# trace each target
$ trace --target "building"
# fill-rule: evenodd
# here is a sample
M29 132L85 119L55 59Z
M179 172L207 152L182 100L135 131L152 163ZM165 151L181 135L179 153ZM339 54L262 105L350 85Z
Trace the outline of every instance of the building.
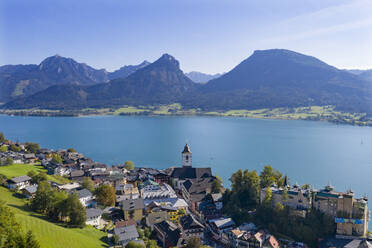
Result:
M193 168L192 165L192 154L188 145L189 144L186 144L181 154L182 160L182 167L178 167L172 168L172 170L170 174L171 182L172 180L172 186L176 189L181 191L182 185L186 180L191 179L196 179L203 178L212 177L212 175L211 168Z
M137 187L136 187L132 184L120 184L115 187L116 191L116 194L119 195L123 196L122 199L134 199L139 198L139 191Z
M165 183L161 185L151 180L148 180L140 185L139 185L141 197L144 199L144 204L147 205L154 201L161 202L165 202L169 201L174 198L177 199L177 196L175 192L171 186Z
M168 221L171 219L166 211L158 210L160 211L154 211L148 214L146 218L146 225L152 229L153 229L154 224L160 223L160 222L164 221Z
M11 189L18 189L20 190L31 185L31 178L29 176L25 175L24 176L14 177L8 180L8 188Z
M351 189L346 192L336 192L332 186L329 183L325 188L317 192L314 198L314 202L313 207L335 218L337 226L336 234L346 236L357 236L366 237L368 232L368 223L370 215L368 209L368 200L366 197L357 199L354 197L354 193Z
M138 233L135 225L128 225L130 226L126 226L114 228L114 234L118 236L119 238L119 244L123 246L123 247L131 241L134 241L138 239L139 235Z
M204 232L205 226L200 223L193 215L187 215L180 218L180 224L182 228L183 239L187 240L188 238L193 237L197 237L203 240L204 236Z
M123 211L125 220L129 220L132 219L140 222L143 217L144 207L144 203L142 198L138 198L136 199L130 199L124 200L120 203Z
M23 195L27 197L28 198L33 198L35 195L37 191L38 185L34 184L36 185L31 185L24 188L22 190Z
M180 229L173 223L169 221L163 221L154 225L154 229L156 233L156 235L163 248L176 247L180 247L182 242L182 234Z
M223 232L230 231L235 228L236 224L235 223L231 218L227 218L221 217L221 218L210 220L208 222L209 228L215 240L221 240Z
M85 189L80 189L82 190L78 190L77 192L79 199L83 206L87 207L92 205L93 203L93 196L91 192L89 190Z
M302 189L296 184L292 187L286 184L285 188L280 188L273 186L270 188L272 192L272 201L274 205L278 202L297 210L306 210L314 208L334 218L337 227L336 234L338 235L347 236L366 237L368 232L368 223L370 216L368 208L368 199L365 197L358 199L354 197L354 192L350 190L346 192L335 192L334 187L329 184L323 189L319 190ZM261 202L264 200L266 191L268 189L262 189L261 194ZM285 190L288 194L283 194ZM285 197L282 195L288 195Z
M102 210L98 208L87 208L86 211L86 223L87 225L91 225L97 228L101 225Z
M182 185L182 195L193 211L199 210L199 205L207 194L210 194L212 191L212 186L214 179L213 177L206 177L208 178L187 179Z

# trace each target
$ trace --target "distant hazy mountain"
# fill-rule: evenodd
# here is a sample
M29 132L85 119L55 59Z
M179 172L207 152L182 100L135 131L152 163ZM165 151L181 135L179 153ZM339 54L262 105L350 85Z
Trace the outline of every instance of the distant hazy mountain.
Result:
M141 63L137 65L130 65L124 66L117 70L108 74L108 76L110 80L118 78L125 78L139 69L140 69L150 64L150 62L146 61L146 60Z
M91 85L99 83L107 82L108 78L106 70L97 70L83 63L79 63L70 58L65 58L57 55L44 59L39 65L6 65L0 67L0 102L4 102L18 97L31 95L39 91L47 88L53 85L66 84Z
M114 106L128 104L136 105L141 104L145 105L152 104L163 104L176 102L189 91L195 90L198 85L185 76L179 67L179 62L173 57L165 53L163 56L153 63L138 70L131 74L126 78L121 78L113 80L105 84L99 84L87 87L78 85L66 85L54 86L28 97L18 99L8 103L5 107L10 108L28 108L32 107L53 108L69 108Z
M165 54L155 62L137 70L125 78L114 79L107 83L102 83L90 86L86 84L62 85L56 85L30 96L17 99L6 104L4 108L28 108L33 107L52 108L110 107L124 105L144 105L165 104L178 102L187 108L199 108L203 110L255 109L264 108L335 105L338 109L353 112L365 112L372 113L372 96L370 84L360 75L356 75L347 71L338 69L323 62L316 58L287 50L273 49L271 50L255 51L250 57L243 61L232 70L205 84L197 84L187 77L180 69L178 61L170 55ZM15 73L20 68L12 67L1 70ZM21 69L33 71L35 66L29 66ZM58 67L51 67L55 74Z
M360 76L361 78L370 82L372 82L372 69L363 70L357 69L348 69L350 70L345 70L356 75Z
M346 110L354 111L369 108L366 103L370 98L371 94L365 82L357 76L329 65L313 57L287 50L277 49L256 51L249 57L229 72L216 79L210 81L201 88L201 94L195 98L190 100L190 102L198 101L200 106L209 109L218 109L225 108L238 109L242 108L249 109L283 107L290 107L314 105L335 105Z
M193 71L192 72L186 73L184 74L188 77L194 82L199 83L206 83L211 80L217 78L221 76L222 74L219 73L215 74L207 74L199 72Z

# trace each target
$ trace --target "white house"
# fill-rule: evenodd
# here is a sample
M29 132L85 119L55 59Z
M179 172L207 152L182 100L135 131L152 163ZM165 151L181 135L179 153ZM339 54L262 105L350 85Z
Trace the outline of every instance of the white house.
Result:
M26 187L31 185L30 182L31 182L31 178L29 176L25 175L25 176L14 177L14 178L8 180L8 188L13 189L22 189Z
M101 222L102 213L103 213L101 209L97 208L90 208L86 209L86 223L87 225L91 225L97 228L100 226Z
M79 199L82 204L82 205L86 207L91 205L92 203L93 197L92 193L89 190L85 189L81 189L83 190L78 190L77 192L79 196Z

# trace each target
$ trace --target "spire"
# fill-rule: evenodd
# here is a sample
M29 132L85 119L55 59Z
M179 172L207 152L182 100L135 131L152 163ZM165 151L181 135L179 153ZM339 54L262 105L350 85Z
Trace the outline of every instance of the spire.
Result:
M190 147L189 146L187 142L186 143L185 147L184 145L184 151L183 149L182 153L191 153Z

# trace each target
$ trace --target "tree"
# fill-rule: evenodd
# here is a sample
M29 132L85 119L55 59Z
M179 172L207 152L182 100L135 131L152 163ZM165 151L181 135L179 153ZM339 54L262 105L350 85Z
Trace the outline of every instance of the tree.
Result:
M14 162L12 158L7 158L5 161L5 165L12 165Z
M31 201L31 208L35 211L40 212L45 214L46 213L53 207L52 196L52 189L50 185L47 181L40 181L38 185L38 188L36 192L35 196Z
M47 181L47 174L44 172L39 172L37 175L36 172L31 172L31 170L28 174L31 178L32 183L36 184L40 184L40 182L45 181ZM29 175L30 173L31 175L31 176Z
M26 145L26 150L31 153L37 153L38 150L40 150L40 148L39 144L35 143L27 142Z
M310 184L305 184L301 186L302 189L307 190L311 188Z
M135 241L131 241L124 247L127 248L145 248L145 246L141 244L134 242Z
M136 228L139 235L139 238L142 239L144 238L144 232L142 228L141 230L141 228L137 226L137 228Z
M220 193L221 191L222 185L221 181L216 178L216 179L213 180L212 185L211 192L214 193Z
M115 234L114 234L112 238L112 242L116 245L118 245L120 240L119 236Z
M274 183L277 184L278 187L280 187L284 185L284 179L281 172L277 170L274 170L270 165L266 165L260 174L260 184L261 188L265 188L270 186Z
M270 187L267 187L266 189L265 196L263 202L263 206L267 208L271 207L272 205L272 191Z
M7 177L5 175L1 174L0 175L0 186L5 186L7 181Z
M7 146L3 145L0 147L0 152L7 152L8 148Z
M14 152L20 152L21 151L21 147L18 146L14 144L12 144L9 146L9 150L13 151Z
M146 244L146 248L160 248L157 244L156 240L148 240Z
M77 151L76 150L72 148L70 148L66 151L73 153Z
M124 168L128 170L133 170L134 168L134 163L131 161L126 161L124 164Z
M188 248L200 248L202 245L200 238L193 236L188 239L185 247Z
M55 152L52 156L52 160L51 161L56 164L62 164L63 161L60 155L56 153Z
M4 143L6 139L5 138L4 134L2 133L0 133L0 143Z
M30 248L40 248L40 246L38 242L35 238L31 230L27 232L26 237L25 247Z
M94 183L90 177L84 177L82 183L82 187L88 190L93 193L94 191Z
M95 193L97 202L98 202L105 206L113 206L115 203L116 197L115 190L111 185L105 184L104 185L100 185L96 190Z
M282 194L282 198L283 202L286 202L287 201L289 197L288 194L288 190L285 188L284 187Z
M69 225L79 227L84 227L86 220L86 213L85 208L80 201L76 193L74 193L69 195L65 201L65 213L63 214L67 214L69 218Z
M67 218L67 211L68 211L66 203L67 195L68 194L63 191L60 191L54 190L52 194L51 200L52 202L52 207L49 209L48 214L49 218L50 218L56 221L63 220L66 216Z

